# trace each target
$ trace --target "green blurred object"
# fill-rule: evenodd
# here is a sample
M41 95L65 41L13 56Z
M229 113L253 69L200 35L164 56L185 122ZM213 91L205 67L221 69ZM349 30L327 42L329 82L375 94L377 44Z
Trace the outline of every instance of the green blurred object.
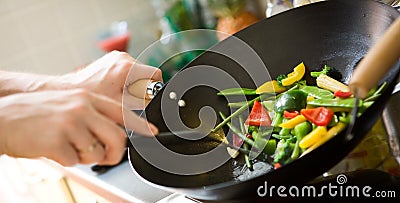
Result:
M209 9L217 16L219 17L234 16L242 10L246 5L246 0L205 0Z
M206 6L204 0L153 0L153 5L160 20L160 27L162 34L159 41L152 45L150 56L146 56L146 61L149 65L160 68L163 72L163 77L165 83L176 73L207 49L216 44L218 41L215 33L209 33L203 29L214 30L216 23L216 18ZM191 31L195 30L200 29L197 33Z
M161 20L165 20L168 24L171 32L177 32L192 29L214 29L216 25L216 18L209 9L206 5L206 1L202 0L153 0L153 6L156 10L156 12ZM165 33L165 27L163 31Z

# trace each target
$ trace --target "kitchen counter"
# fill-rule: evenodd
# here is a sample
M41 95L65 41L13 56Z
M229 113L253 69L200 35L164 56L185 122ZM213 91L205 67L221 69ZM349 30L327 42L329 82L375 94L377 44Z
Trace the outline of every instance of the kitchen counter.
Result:
M48 163L58 170L69 179L73 180L83 186L107 200L111 202L156 202L170 195L170 193L151 186L144 182L137 176L134 174L128 161L126 161L108 170L106 173L98 174L92 171L90 165L78 165L74 167L64 167L52 162Z

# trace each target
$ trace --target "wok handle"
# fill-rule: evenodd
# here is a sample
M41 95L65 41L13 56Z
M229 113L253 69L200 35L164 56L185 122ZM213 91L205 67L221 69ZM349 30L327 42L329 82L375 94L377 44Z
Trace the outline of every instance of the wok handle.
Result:
M140 79L142 80L138 80L128 86L127 91L128 89L128 93L135 97L140 98L148 99L152 99L160 90L164 85L162 82L158 81L151 80L147 79Z
M355 89L357 89L357 95L361 98L365 98L370 90L375 87L378 83L387 73L399 59L400 55L400 17L398 17L387 30L380 40L372 47L358 65L354 71L351 79L349 83L350 89L354 92Z

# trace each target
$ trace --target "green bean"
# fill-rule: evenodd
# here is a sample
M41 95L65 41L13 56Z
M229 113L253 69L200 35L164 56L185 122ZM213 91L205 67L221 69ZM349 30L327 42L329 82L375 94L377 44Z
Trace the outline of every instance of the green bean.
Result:
M231 89L226 89L219 92L216 94L219 95L229 96L238 95L256 95L256 91L255 89L243 88L229 88Z
M250 106L253 105L254 101L259 99L261 97L256 97L256 98L248 102L244 105L238 109L233 113L227 117L212 130L212 132L215 132L221 128L231 120L232 118L237 116Z
M248 154L244 154L244 156L246 164L250 171L254 170L253 169L253 168L250 158ZM245 150L249 150L249 147L247 143L245 143L244 142L243 147Z
M239 108L247 104L249 102L245 101L240 102L228 103L228 106L234 108Z
M300 140L296 140L296 142L295 146L291 155L291 159L294 160L298 158L300 153L300 149L299 144Z
M246 134L245 125L244 126L243 116L241 115L239 115L239 121L240 129L243 134Z
M254 142L253 140L249 138L238 129L229 122L226 123L231 130L239 137L247 143L252 146L254 146ZM220 112L220 116L224 119L226 120L227 118L222 114L224 113Z
M272 134L271 136L275 138L280 140L284 139L287 140L285 139L289 139L293 136L291 135L286 135Z
M376 90L371 93L370 94L364 101L364 102L373 101L377 99L381 94L384 89L387 85L387 82L384 83Z

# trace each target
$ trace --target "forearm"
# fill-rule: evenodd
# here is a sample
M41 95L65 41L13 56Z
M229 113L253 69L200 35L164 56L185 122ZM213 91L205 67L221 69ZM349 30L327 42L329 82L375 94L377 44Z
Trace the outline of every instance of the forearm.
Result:
M42 75L29 73L12 72L6 71L0 71L0 97L9 95L17 93L27 92L31 92L45 90L52 90L63 89L64 85L60 82L57 82L57 76Z

